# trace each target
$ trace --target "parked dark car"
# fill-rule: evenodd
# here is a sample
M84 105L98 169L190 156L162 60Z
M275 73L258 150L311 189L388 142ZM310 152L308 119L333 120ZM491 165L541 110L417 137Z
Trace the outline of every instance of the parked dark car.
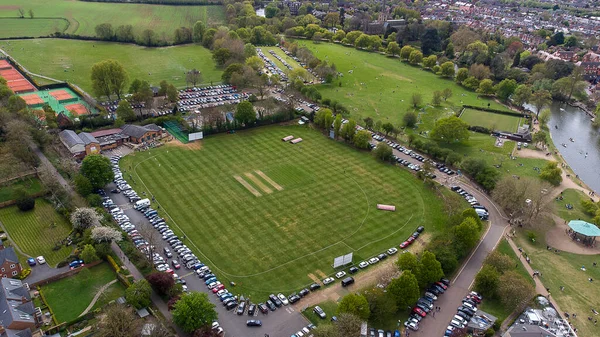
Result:
M289 296L288 299L291 304L298 302L300 300L300 296L296 295L297 294L293 294Z
M309 288L310 288L311 291L315 291L320 288L321 288L321 285L317 283L312 283L314 284L311 284Z
M259 320L248 320L247 322L247 326L252 327L258 327L262 326L262 322Z
M227 303L225 307L226 307L226 310L231 310L236 307L237 307L237 303L236 301L232 301L228 303Z
M259 303L258 306L259 310L264 314L268 314L268 310L269 310L267 306L263 303Z
M272 311L275 311L276 310L276 306L275 305L271 300L267 300L266 303L267 307Z
M256 306L255 304L251 304L248 308L248 313L247 311L248 316L254 316L254 315L256 311Z
M305 288L303 289L299 292L299 296L302 297L303 297L309 294L309 290Z
M350 275L351 274L356 274L354 273L358 272L359 269L355 267L351 267L349 270Z

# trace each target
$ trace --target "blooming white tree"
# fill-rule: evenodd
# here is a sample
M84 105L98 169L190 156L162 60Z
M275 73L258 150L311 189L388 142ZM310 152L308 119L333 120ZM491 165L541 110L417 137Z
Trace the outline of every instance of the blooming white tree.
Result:
M91 234L91 238L97 242L110 242L117 241L117 242L122 240L122 233L117 230L110 227L102 226L98 226L93 228L92 229Z
M70 219L73 226L76 230L82 231L88 228L94 227L100 225L101 217L96 211L96 210L92 208L83 207L81 208L77 208L71 215Z

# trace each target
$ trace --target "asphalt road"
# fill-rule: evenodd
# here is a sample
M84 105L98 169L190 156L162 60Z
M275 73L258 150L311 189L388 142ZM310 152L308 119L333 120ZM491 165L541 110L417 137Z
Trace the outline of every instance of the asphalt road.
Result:
M290 306L284 306L276 310L265 315L261 313L257 310L255 317L248 317L247 312L240 316L235 313L235 310L229 311L225 310L219 299L210 291L207 288L203 280L198 278L196 274L182 266L181 269L175 271L178 275L186 280L189 291L205 292L209 295L209 299L216 305L216 310L218 314L218 320L225 332L225 337L263 337L267 334L272 337L287 337L300 330L309 323L300 313ZM120 194L113 194L109 191L115 188L115 184L111 183L104 189L118 207L119 206L130 219L131 223L137 227L139 232L149 240L150 233L154 233L155 240L153 240L157 251L166 258L162 253L164 247L170 248L168 244L161 239L161 235L153 227L144 216L143 214L133 209L127 198ZM259 319L262 323L262 327L247 327L245 322L249 319ZM227 286L230 292L235 293L235 287ZM172 259L169 259L169 266Z
M441 311L436 313L435 318L430 314L420 322L418 331L411 331L410 335L416 335L428 337L443 336L446 329L455 313L457 308L462 304L462 299L469 293L476 274L482 266L484 260L491 251L493 251L501 239L505 229L509 224L502 213L489 198L464 179L459 178L455 175L450 177L443 173L436 170L436 181L448 187L456 185L471 194L478 200L480 204L487 208L489 212L489 225L488 230L479 244L459 271L452 281L451 285L445 293L439 296L435 305L442 307ZM393 153L400 158L410 161L412 163L421 165L424 164L406 154L394 149ZM403 166L398 169L409 169Z

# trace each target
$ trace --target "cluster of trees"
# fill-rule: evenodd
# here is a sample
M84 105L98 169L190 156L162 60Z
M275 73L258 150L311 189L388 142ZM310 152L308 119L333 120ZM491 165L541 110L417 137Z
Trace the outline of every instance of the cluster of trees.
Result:
M294 42L281 41L281 45L285 47L293 56L297 57L301 62L305 64L311 69L313 69L315 74L319 77L323 79L327 83L331 83L338 76L338 72L336 67L334 63L326 60L322 60L316 57L308 48L300 46ZM303 75L308 77L308 74Z
M487 257L482 268L475 277L474 289L481 294L487 299L492 300L499 300L506 308L510 308L510 310L521 311L533 297L535 294L534 288L529 281L515 270L515 262L508 255L500 253L496 250Z
M441 263L444 274L449 275L453 273L459 265L459 261L467 257L478 241L482 230L482 223L475 211L471 208L466 209L460 213L460 201L452 199L446 199L446 211L449 215L447 223L447 232L441 235L434 237L427 246L428 250L435 254L436 259Z
M584 212L589 215L594 217L593 221L596 225L600 225L600 209L599 204L587 199L582 199L581 201L581 205L583 209Z

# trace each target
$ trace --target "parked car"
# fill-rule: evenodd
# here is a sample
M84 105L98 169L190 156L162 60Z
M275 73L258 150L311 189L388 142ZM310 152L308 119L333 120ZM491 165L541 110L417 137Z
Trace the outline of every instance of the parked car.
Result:
M311 291L315 291L319 289L320 287L321 289L321 285L317 283L312 283L314 284L311 284L309 288Z
M245 310L246 304L245 302L241 302L239 305L236 313L239 315L242 315L243 314Z
M287 300L286 296L281 293L280 292L277 296L282 303L284 305L288 305L289 303L288 298Z
M268 310L269 310L267 306L263 303L259 303L258 305L258 309L264 314L268 314Z
M313 310L321 319L325 319L326 318L326 314L322 309L321 307L317 306L315 306Z
M181 266L177 260L173 260L171 261L171 265L172 265L174 269L180 269L181 267Z
M38 256L36 259L38 263L38 264L42 265L40 264L45 264L46 262L45 258L42 256Z
M256 305L254 304L250 304L250 306L248 308L248 313L247 311L248 316L254 316L254 315L256 311Z
M84 266L84 261L82 260L76 260L69 263L69 268L72 270L77 268L80 267Z
M262 322L259 320L248 320L246 324L249 327L258 327L262 326Z
M335 277L339 279L345 276L347 274L343 271L339 271L341 272L337 272L335 275Z
M276 310L276 306L275 305L271 300L267 300L266 303L266 304L269 309L269 310L274 311Z
M367 261L363 261L359 263L359 268L363 269L367 267L368 267L369 263Z
M33 258L28 258L27 261L28 265L31 266L36 266L37 263L35 259Z
M326 285L333 283L335 281L332 277L328 277L323 280L323 284Z

